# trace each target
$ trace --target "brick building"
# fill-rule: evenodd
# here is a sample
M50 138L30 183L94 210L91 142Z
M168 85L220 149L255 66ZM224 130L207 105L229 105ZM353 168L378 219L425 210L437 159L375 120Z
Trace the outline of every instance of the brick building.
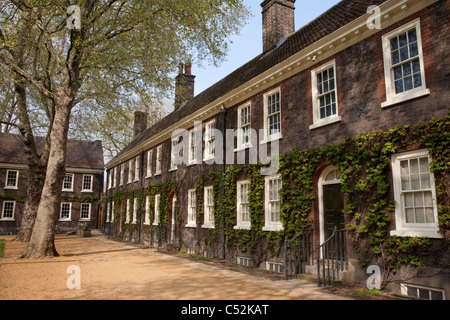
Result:
M99 202L102 192L104 171L103 150L101 141L92 142L88 141L69 140L67 150L66 173L63 185L60 214L57 226L63 231L69 231L76 230L79 222L85 223L91 228L96 228L99 206ZM21 135L3 134L0 138L0 206L1 210L0 223L0 233L16 233L20 227L27 191L27 168L23 143ZM39 137L35 139L38 150L43 147L44 139Z
M262 53L197 96L193 95L194 78L189 65L181 65L177 83L175 111L147 130L137 123L134 140L106 166L108 172L106 202L105 233L126 239L141 241L160 248L171 245L182 251L276 271L287 271L286 243L302 230L309 230L310 266L306 271L317 270L315 260L324 261L331 253L316 252L316 243L321 245L331 238L334 230L346 230L340 240L335 242L349 270L342 276L351 283L365 284L367 265L378 265L390 280L384 282L393 290L426 298L448 298L450 285L447 271L432 266L431 260L441 265L449 265L448 239L450 226L444 222L448 208L448 157L438 151L448 147L449 0L371 0L357 1L343 0L313 21L296 31L294 25L294 0L267 0L261 3L263 18L263 48ZM264 161L277 147L281 156L279 171L261 176L259 161ZM413 267L414 257L428 259L426 272ZM439 168L432 163L438 160L445 164ZM437 130L443 139L432 139ZM137 122L144 117L137 113Z

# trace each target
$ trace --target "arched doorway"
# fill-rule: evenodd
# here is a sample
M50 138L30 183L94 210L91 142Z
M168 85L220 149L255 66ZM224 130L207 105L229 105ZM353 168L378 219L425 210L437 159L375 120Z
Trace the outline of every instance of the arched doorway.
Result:
M322 173L319 179L318 184L319 206L320 239L321 244L330 237L336 226L338 230L345 229L345 223L343 211L344 207L344 196L341 190L341 173L335 166L328 166Z

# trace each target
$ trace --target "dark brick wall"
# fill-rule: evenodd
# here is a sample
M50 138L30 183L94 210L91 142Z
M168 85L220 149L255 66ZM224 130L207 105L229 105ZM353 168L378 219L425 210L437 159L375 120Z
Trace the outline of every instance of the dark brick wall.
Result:
M277 87L281 87L282 115L282 131L283 137L280 141L280 152L287 153L294 149L308 149L342 141L345 138L377 130L388 130L396 126L430 121L433 116L445 116L449 110L449 59L448 51L449 35L448 2L443 0L393 25L298 74L250 98L252 105L252 128L256 129L263 128L263 94ZM382 35L420 17L426 84L431 91L430 95L381 109L381 103L386 100L382 42ZM176 193L179 211L182 218L181 228L182 249L196 248L208 230L199 228L184 228L187 221L187 190L195 188L198 177L202 174L206 176L213 170L221 169L220 165L209 165L179 166L178 170L169 173L171 145L169 139L163 143L163 159L162 174L144 180L144 186L165 182L172 179L177 183ZM336 67L339 113L342 121L314 129L308 127L313 123L312 108L311 71L323 64L335 59ZM237 109L241 104L228 109L227 117L227 128L235 129L237 122ZM139 188L139 184L134 183L110 190L108 192ZM316 202L311 214L314 218L316 230L318 230L318 210ZM369 113L359 116L356 107L365 104ZM316 180L327 164L323 163L318 169ZM221 129L221 118L216 116L216 127ZM146 173L147 154L145 149L144 168L144 177ZM156 148L153 148L153 171L155 167ZM214 246L216 256L219 251L218 246ZM199 248L198 253L202 254L204 248ZM205 186L212 185L206 180ZM126 178L128 167L127 163L125 173Z

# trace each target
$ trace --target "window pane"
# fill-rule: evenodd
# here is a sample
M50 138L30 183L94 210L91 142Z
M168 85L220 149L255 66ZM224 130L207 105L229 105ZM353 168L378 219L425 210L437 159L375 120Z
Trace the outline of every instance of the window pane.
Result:
M405 91L407 91L413 89L413 80L411 76L407 76L404 81L405 81Z
M399 94L397 93L402 93L404 91L403 86L403 80L397 80L396 82L395 80L395 85L396 93Z
M415 220L414 209L406 209L406 222L409 223L415 223Z
M417 33L415 28L413 29L408 32L408 36L409 40L410 43L418 41L417 40Z
M391 48L393 51L398 49L398 39L399 38L395 37L391 39Z

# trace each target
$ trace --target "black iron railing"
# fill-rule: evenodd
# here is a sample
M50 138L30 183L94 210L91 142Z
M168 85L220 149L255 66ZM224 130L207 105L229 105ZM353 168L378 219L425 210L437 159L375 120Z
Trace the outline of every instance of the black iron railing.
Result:
M336 226L331 236L322 244L318 242L316 246L317 250L316 254L317 264L317 276L318 286L325 285L331 285L334 280L339 280L339 272L341 271L348 270L348 262L346 258L347 253L346 250L346 229L338 230Z
M286 238L285 243L285 278L286 280L294 278L299 274L304 273L306 265L311 265L314 263L313 254L313 236L312 229L302 229L299 234L289 241Z

